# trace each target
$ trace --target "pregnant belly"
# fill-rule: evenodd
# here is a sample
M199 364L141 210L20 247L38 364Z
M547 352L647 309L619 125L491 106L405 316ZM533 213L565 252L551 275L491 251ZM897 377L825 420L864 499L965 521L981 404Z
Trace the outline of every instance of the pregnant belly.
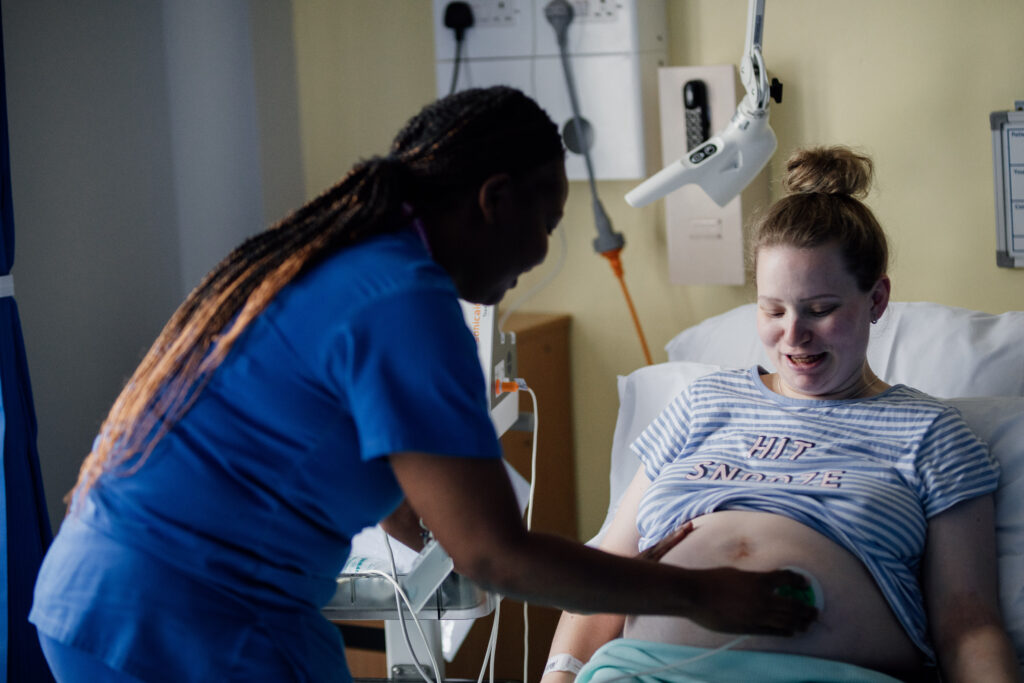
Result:
M726 566L750 570L770 570L785 567L797 567L811 573L820 585L823 602L818 619L805 633L790 637L751 636L732 648L798 654L843 661L907 678L920 669L920 654L901 626L866 568L855 556L814 530L785 517L767 513L740 511L722 511L695 518L693 532L660 560L683 567L698 569ZM623 635L628 638L714 648L734 640L737 636L710 631L687 619L671 617L637 616L627 619Z

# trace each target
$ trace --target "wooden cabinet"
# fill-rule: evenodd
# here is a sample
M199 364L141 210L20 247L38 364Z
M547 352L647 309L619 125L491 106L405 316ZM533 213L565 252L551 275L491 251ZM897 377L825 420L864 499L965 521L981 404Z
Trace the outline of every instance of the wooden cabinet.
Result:
M516 334L518 374L536 394L539 414L537 474L533 520L533 529L575 539L577 535L577 518L569 352L570 316L561 314L514 313L503 328ZM523 676L523 603L506 600L502 602L495 665L495 678L521 681ZM477 620L453 661L446 665L446 677L477 680L493 622L493 614ZM559 610L529 605L529 681L538 681L547 658L549 645L559 617ZM532 432L510 431L501 438L505 457L520 474L529 480L531 472ZM384 654L348 647L347 653L354 677L386 677ZM532 401L527 393L521 392L520 412L533 412Z

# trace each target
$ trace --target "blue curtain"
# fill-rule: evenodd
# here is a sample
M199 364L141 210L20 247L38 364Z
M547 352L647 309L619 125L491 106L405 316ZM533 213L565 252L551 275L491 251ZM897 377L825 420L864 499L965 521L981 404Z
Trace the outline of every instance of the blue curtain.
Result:
M2 18L0 18L0 329L0 462L0 598L0 683L45 682L53 680L40 649L35 629L27 620L36 574L52 536L45 500L36 445L37 428L18 310L12 294L10 273L14 260L14 230L10 167L5 74L3 55Z

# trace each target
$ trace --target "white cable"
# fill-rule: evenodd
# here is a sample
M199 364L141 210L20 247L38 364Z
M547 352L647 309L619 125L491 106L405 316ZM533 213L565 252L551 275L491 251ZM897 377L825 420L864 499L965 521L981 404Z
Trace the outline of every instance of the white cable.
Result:
M411 657L415 668L426 683L431 683L420 662L411 643L400 599L404 599L407 604L409 603L408 597L397 582L398 574L395 560L389 537L385 531L381 528L389 558L396 598L396 610L398 614L404 642ZM439 671L432 655L430 646L419 622L412 610L410 604L410 613L413 617L434 668L436 680ZM440 683L439 678L435 683Z
M534 391L527 386L523 386L522 390L528 393L532 400L534 421L533 425L530 485L526 515L526 526L528 531L532 529L532 519L537 478L537 468L539 417L537 397ZM523 675L523 683L528 683L529 631L528 603L524 601L523 606L524 638Z
M533 412L533 430L531 464L531 479L527 506L526 511L526 524L527 530L532 530L532 518L537 476L537 465L538 443L539 421L538 404L535 392L527 386L522 385L521 390L527 392L530 396L532 400Z
M495 677L496 649L498 627L495 627L493 631L493 640L490 644L490 649L489 656L490 660L489 665L489 682L494 683ZM494 621L496 624L500 623L500 609L496 609Z
M544 278L519 297L504 311L499 319L498 328L503 329L509 316L550 283L561 271L565 262L568 249L567 244L567 240L564 226L556 229L560 238L560 253L557 261Z
M401 599L399 594L402 590L397 583L398 575L397 568L393 551L388 534L382 527L380 527L384 540L384 544L388 554L391 570L391 576L394 580L396 589L395 593L396 611L398 614L404 641L408 651L413 660L413 664L417 671L426 683L430 683L429 678L424 672L413 648L409 637L408 630L401 604ZM424 644L427 645L426 640L424 635Z
M743 635L734 639L715 649L665 665L637 672L622 675L610 678L602 678L602 683L611 683L622 680L633 679L666 671L681 667L714 656L731 648L750 637L749 635Z
M404 601L408 608L423 642L433 667L435 678L434 683L442 683L440 676L440 671L429 642L417 616L414 612L407 595L400 585L397 579L397 568L393 552L388 534L381 528L389 557L392 574L390 575L383 571L374 569L366 573L381 575L389 581L395 589L396 605L405 644L412 658L414 667L426 683L432 683L430 678L424 670L416 655L410 639L401 603Z
M493 619L492 627L480 672L478 676L477 683L482 683L484 672L488 670L489 664L491 664L491 679L493 682L493 654L495 649L499 625L500 609L502 598L499 596L496 602Z
M392 584L397 594L405 604L413 618L415 624L424 643L427 647L428 654L435 672L435 678L433 682L420 665L416 659L409 641L407 632L405 632L405 622L402 617L403 632L406 636L406 643L414 660L414 666L427 683L442 683L439 674L439 669L433 654L430 650L428 641L419 619L412 610L412 605L404 591L398 582L391 575L384 571L376 569L369 569L364 573L378 575L386 579ZM399 611L401 615L401 609Z
M531 460L530 486L526 509L526 523L527 531L531 529L537 477L538 431L539 419L537 398L535 392L527 386L523 380L517 379L519 390L529 393L531 397L534 415ZM502 598L499 596L494 612L494 617L490 636L478 678L476 683L482 683L485 671L489 669L491 683L494 681L495 654ZM523 683L527 683L529 646L529 632L528 603L523 602L524 636Z

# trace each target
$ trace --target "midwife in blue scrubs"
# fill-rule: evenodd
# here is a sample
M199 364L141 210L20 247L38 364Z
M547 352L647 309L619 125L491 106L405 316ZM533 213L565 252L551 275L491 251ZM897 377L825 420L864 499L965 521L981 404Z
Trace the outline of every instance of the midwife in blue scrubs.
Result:
M803 581L790 572L693 571L607 554L558 538L526 531L500 459L500 446L489 418L474 340L464 322L457 298L491 305L545 257L549 235L561 218L568 189L558 128L534 102L514 89L501 87L463 91L427 106L400 131L387 155L360 162L341 182L273 227L243 243L214 269L177 310L117 399L82 467L65 520L41 567L31 617L58 681L349 681L339 631L321 616L357 531L380 522L404 543L417 544L413 519L421 519L453 558L458 572L504 595L572 610L682 615L718 630L787 634L807 627L814 611L777 594L779 587Z

